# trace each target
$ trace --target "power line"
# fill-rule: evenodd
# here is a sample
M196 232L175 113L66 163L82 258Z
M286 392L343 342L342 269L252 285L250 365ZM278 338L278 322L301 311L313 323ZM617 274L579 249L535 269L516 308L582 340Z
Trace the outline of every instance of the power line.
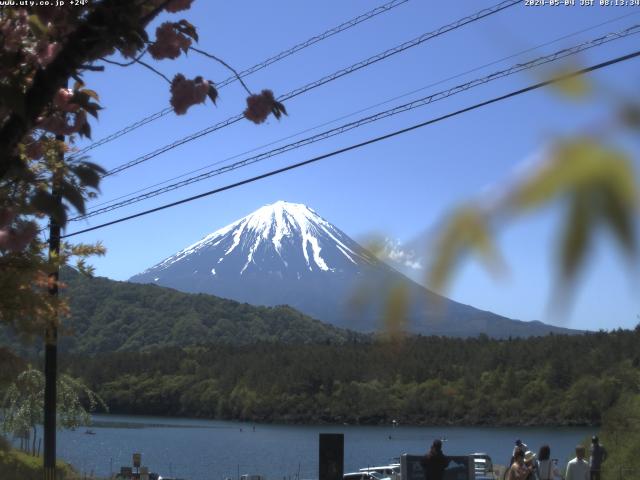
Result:
M267 67L312 45L375 17L383 13L387 13L396 7L408 2L410 0L393 0L362 14L293 46L259 63L240 72L238 76L232 75L216 85L218 90L238 80L238 77L243 78ZM173 107L167 107L139 120L83 148L72 156L77 157L93 149L110 142L138 128L156 120L172 112Z
M415 38L363 60L301 87L295 89L279 97L277 101L284 102L301 94L338 79L408 49L419 45L427 41L499 12L520 3L520 0L505 0L491 7L482 10L441 27L434 31L425 33ZM218 123L182 138L114 168L105 173L104 177L109 176L150 160L177 147L235 123L243 119L244 115L240 113Z
M212 190L131 215L98 225L64 235L60 238L66 238L95 230L140 217L189 202L248 184L295 169L344 153L397 136L483 107L556 83L635 58L640 56L640 50L622 56L548 80L533 84L529 86L473 105L402 129L355 144L284 167L274 170Z
M481 85L565 58L587 50L640 32L640 25L637 24L618 32L608 34L572 47L563 49L548 55L539 57L526 63L519 63L511 67L465 83L365 117L274 149L253 156L226 166L209 171L201 174L105 207L97 209L80 216L71 219L72 221L85 219L121 208L204 180L219 175L226 173L290 151L335 136L371 123L445 99Z
M437 81L424 86L352 112L284 137L233 155L198 168L164 180L134 191L93 205L93 208L115 203L120 200L168 183L240 157L298 136L375 108L409 96L419 92L478 71L488 67L553 44L580 34L640 13L636 10L628 13L570 33L538 45L520 51Z
M238 76L243 77L249 75L267 67L272 64L324 39L328 38L338 33L354 26L364 21L386 12L408 1L409 0L395 0L376 8L327 31L278 54L265 60L260 63L240 72ZM216 85L219 89L236 80L236 76L231 76Z

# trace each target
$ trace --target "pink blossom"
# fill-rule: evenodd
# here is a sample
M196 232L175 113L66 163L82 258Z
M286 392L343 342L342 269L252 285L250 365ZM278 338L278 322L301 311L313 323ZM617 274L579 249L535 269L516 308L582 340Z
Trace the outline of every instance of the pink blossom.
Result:
M70 101L73 97L74 93L72 89L65 88L61 88L56 93L53 102L56 107L65 112L73 112L77 111L80 107L80 105L74 103L70 103Z
M174 13L183 10L189 9L193 1L194 0L171 0L165 8L167 12Z
M247 108L244 112L244 116L255 123L259 124L265 121L272 109L275 99L272 90L264 90L259 94L253 94L246 98Z
M66 130L68 126L65 119L57 115L53 115L48 117L41 117L37 123L37 127L55 134L58 135L64 135Z
M0 249L4 250L8 250L9 249L9 245L11 241L11 231L8 229L0 229Z
M165 22L156 29L156 42L147 49L154 59L159 60L168 58L175 59L180 55L181 51L186 52L191 45L192 41L186 36L176 30L176 24L169 22Z
M199 76L192 80L188 80L181 74L177 74L173 79L170 90L172 95L170 102L173 107L176 114L185 114L189 107L195 104L204 103L209 91L209 82Z
M37 225L32 222L28 222L19 229L0 229L0 249L8 250L15 252L19 252L25 249L38 233Z
M56 42L51 43L45 42L40 42L37 47L36 53L38 62L40 66L44 68L50 64L55 58L58 54L61 49L61 45Z
M247 107L244 113L245 118L257 124L263 123L271 112L278 120L283 114L287 115L287 113L284 105L276 100L272 91L265 89L259 94L253 94L246 98Z
M75 115L74 122L72 125L68 124L66 116L53 115L45 118L40 117L37 123L37 127L50 132L56 135L71 135L80 131L85 124L87 119L84 111L78 111Z

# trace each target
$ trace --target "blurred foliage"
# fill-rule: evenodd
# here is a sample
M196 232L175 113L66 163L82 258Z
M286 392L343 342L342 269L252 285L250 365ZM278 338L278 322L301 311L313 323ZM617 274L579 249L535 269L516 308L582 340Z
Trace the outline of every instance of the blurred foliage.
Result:
M465 206L456 211L442 232L435 246L436 251L435 260L431 268L431 284L435 285L436 289L441 288L449 282L454 270L461 261L463 256L468 253L475 253L489 266L496 268L502 263L495 247L490 230L489 221L485 214L477 208L470 206Z
M272 422L389 424L393 418L407 424L518 425L594 425L600 423L602 414L627 392L636 394L640 391L639 354L640 331L640 330L568 336L557 335L523 339L493 340L484 335L467 339L436 337L407 337L401 342L383 340L309 345L257 344L241 346L217 345L181 348L158 348L148 352L114 352L89 356L63 355L60 368L82 379L105 399L114 413L176 415Z
M552 73L551 78L556 78L560 79L552 84L550 86L567 97L579 100L584 98L588 95L593 92L594 86L588 81L584 75L573 75L573 73L581 68L578 64L568 63L558 71Z
M607 137L622 131L635 132L640 124L640 111L634 103L628 101L621 103L617 99L611 102L615 109L614 120L596 135L584 135L555 141L535 168L513 182L506 184L500 195L488 202L480 198L459 207L445 217L436 239L427 281L437 292L447 289L461 260L470 254L476 254L491 267L502 266L494 240L497 230L533 211L540 211L552 205L560 205L564 210L557 247L558 286L555 300L564 303L568 297L567 293L575 286L578 276L591 254L591 249L601 231L607 231L615 240L628 262L637 261L638 245L639 195L638 174L629 155ZM592 98L598 91L581 76L572 76L554 84L554 88L566 95L581 99Z
M640 468L640 458L637 453L640 446L640 395L626 392L604 416L601 430L599 434L601 443L605 445L608 455L607 461L603 465L602 480L610 480L631 479L635 477Z

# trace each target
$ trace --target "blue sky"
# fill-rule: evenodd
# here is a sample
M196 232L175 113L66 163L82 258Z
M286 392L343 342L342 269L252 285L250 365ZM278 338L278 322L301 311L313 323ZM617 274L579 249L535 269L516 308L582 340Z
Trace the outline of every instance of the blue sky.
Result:
M540 152L552 140L580 133L601 123L610 111L610 104L599 99L576 101L547 90L534 92L285 174L158 213L75 237L86 242L101 240L109 250L106 257L93 261L98 274L123 281L208 233L278 199L305 203L357 240L376 233L408 243L434 227L452 207L506 182L520 165ZM372 113L402 101L414 99L640 22L640 7L527 7L522 4L443 36L304 94L285 104L290 116L258 126L245 121L196 140L104 181L99 203L227 158L544 43L625 15L627 16L537 50L460 77L367 112ZM558 209L547 210L517 223L500 234L499 243L509 266L509 275L497 281L471 261L459 271L449 296L459 301L514 318L545 321L574 328L605 329L636 326L640 309L637 268L626 265L605 235L598 245L571 309L563 315L549 314L548 303L553 286L553 247L561 216ZM200 46L241 70L384 2L344 1L213 2L198 0L189 11L159 19L186 18L198 27ZM279 95L495 3L482 0L435 2L414 0L245 78L252 91L269 88ZM515 75L433 104L268 160L84 222L70 224L67 233L211 189L416 123L533 83L544 77L543 69ZM104 109L92 128L96 140L168 105L169 84L141 66L124 68L108 65L105 73L86 75L88 86L99 92ZM238 82L221 90L218 106L208 104L194 107L184 116L169 115L91 152L91 159L109 169L244 110L245 95ZM230 73L212 61L192 54L177 61L154 62L154 66L171 78L177 72L221 81ZM633 60L589 76L598 85L636 95L640 77L640 60ZM574 67L596 63L634 50L638 43L636 35L584 53L573 60ZM629 153L638 155L637 140L619 139Z

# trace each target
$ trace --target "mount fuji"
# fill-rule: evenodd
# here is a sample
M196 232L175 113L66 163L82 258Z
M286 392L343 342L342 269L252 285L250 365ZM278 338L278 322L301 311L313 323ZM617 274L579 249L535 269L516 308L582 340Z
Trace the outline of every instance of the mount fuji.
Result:
M410 332L430 335L473 336L483 333L495 337L543 335L551 332L568 333L573 331L536 322L525 322L513 320L441 297L414 282L380 260L310 208L302 204L279 201L263 207L227 226L219 229L141 273L132 277L131 282L155 284L190 293L206 293L256 305L272 306L286 304L317 319L342 327L367 332L379 329L393 291L401 291L404 299L405 329Z

